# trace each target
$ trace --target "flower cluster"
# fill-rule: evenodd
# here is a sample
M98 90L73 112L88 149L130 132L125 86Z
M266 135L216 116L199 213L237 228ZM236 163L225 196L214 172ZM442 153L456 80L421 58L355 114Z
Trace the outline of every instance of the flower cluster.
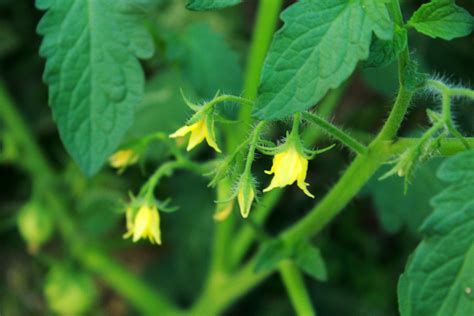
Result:
M256 150L273 157L272 167L264 173L273 176L269 184L262 190L265 192L291 185L295 183L308 197L314 198L313 194L307 189L309 185L306 181L309 160L315 155L331 148L332 146L319 151L313 151L304 147L299 133L300 115L295 115L291 132L287 134L285 141L277 146L261 138L261 131L266 123L260 122L252 132L250 137L244 142L232 153L227 156L215 170L215 176L209 185L214 185L226 178L232 182L236 183L234 193L223 203L214 216L215 220L224 220L230 215L236 200L243 218L248 217L255 199L257 198L257 186L251 170ZM141 239L147 239L153 244L161 244L160 215L158 209L163 210L152 197L154 189L161 175L156 176L160 172L156 172L143 187L138 199L133 201L126 209L127 232L123 237L130 238L135 242ZM201 106L195 105L185 99L185 102L196 112L187 123L168 136L169 138L184 140L188 136L186 150L190 151L204 141L217 152L221 154L221 150L217 142L214 128L216 113L214 106L221 100L225 101L224 96L217 96L213 100ZM123 149L115 153L109 160L112 167L122 169L137 162L143 147L142 145L138 151L133 147ZM247 151L245 167L237 162L237 157ZM177 154L177 160L186 159L182 154ZM174 143L174 147L179 147L181 141Z

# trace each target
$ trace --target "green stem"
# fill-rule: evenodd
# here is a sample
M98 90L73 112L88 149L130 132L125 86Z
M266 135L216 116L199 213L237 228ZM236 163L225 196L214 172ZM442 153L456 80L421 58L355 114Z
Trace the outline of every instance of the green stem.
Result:
M229 257L231 268L235 268L240 263L257 236L257 235L253 228L245 224L240 230L233 239L233 246L230 252ZM252 217L255 223L260 224L264 223L280 199L284 192L284 190L272 190L264 195L261 201L259 201L252 213Z
M278 21L278 15L282 6L283 0L260 0L255 25L246 65L243 91L246 98L252 100L256 100L263 65L269 47ZM240 125L239 132L233 139L233 146L235 147L239 144L241 140L245 138L252 123L251 113L252 107L242 107L239 116Z
M252 288L256 286L270 275L271 271L261 272L255 272L254 270L255 262L252 260L230 277L222 276L206 287L187 315L191 316L200 315L210 316L217 315L221 315L223 310L224 310Z
M451 89L450 90L450 94L454 96L462 96L467 97L471 99L474 99L474 90L469 89L465 88L453 88Z
M442 95L442 116L448 130L452 135L461 140L466 148L466 149L470 149L469 145L464 139L463 135L456 129L452 116L451 92L448 86L445 85L441 82L436 81L432 80L430 83L437 86L440 90Z
M207 109L211 108L220 103L226 102L230 102L239 103L246 106L246 107L250 107L253 106L253 101L248 99L232 95L219 95L207 103L205 104L205 108L203 109Z
M313 235L322 229L334 216L338 214L344 205L355 195L354 191L359 191L354 186L362 186L361 182L365 183L364 179L368 179L382 163L392 156L400 153L411 147L419 142L419 138L401 138L397 142L387 141L382 141L365 156L358 156L346 172L349 175L344 175L323 201L314 209L310 213L316 223L318 223L320 218L323 222L315 227L316 231L312 230L311 223L306 222L304 229L308 234L301 234L300 228L303 227L298 224L291 227L283 234L283 238L290 241L299 240L303 235L308 236ZM268 271L263 274L254 272L255 257L247 263L247 264L231 277L223 277L219 279L206 288L202 295L189 313L189 315L218 315L237 299L264 280L273 271ZM440 142L439 153L446 156L453 155L464 150L462 143L457 139L447 139ZM345 189L344 185L355 179L360 179L354 182L354 185L348 185L351 191L348 195L344 195ZM474 138L467 138L468 142L474 146ZM339 193L344 194L341 196L344 201L339 202ZM358 171L362 171L363 175L359 176ZM315 214L320 214L318 218L314 218ZM371 167L372 163L377 164Z
M260 0L253 36L248 56L244 84L244 95L246 99L255 100L257 93L263 63L275 29L278 16L282 4L282 0ZM211 290L215 283L223 278L226 266L227 258L227 253L230 237L234 227L234 218L232 216L223 222L216 222L215 229L213 251L211 261L211 265L203 292L196 302L199 310L199 304ZM239 118L240 123L236 133L235 127L229 128L226 134L228 142L227 148L229 152L233 152L246 138L252 121L251 116L252 106L247 106L240 109ZM217 186L218 194L229 197L231 193L231 185L222 180ZM218 297L222 296L229 291L225 289ZM237 163L237 165L243 164L242 157ZM232 285L233 289L237 288L237 285Z
M262 67L276 27L278 19L278 15L281 9L283 0L260 0L251 44L249 51L245 72L244 87L244 95L249 99L254 100L257 96L258 87L261 75ZM241 117L249 117L250 112L245 112L249 110L244 110L241 115Z
M54 192L54 186L50 186L45 193L44 197L49 207L55 216L57 225L66 245L68 245L72 255L88 269L96 273L110 286L130 302L145 315L155 315L159 313L165 313L171 315L180 314L178 310L155 290L131 274L103 253L92 249L83 243L80 236L77 232L74 223L65 210L69 209L66 202L60 198L60 193ZM34 140L33 136L16 109L2 84L0 82L0 117L15 137L15 140L24 152L25 165L34 180L40 182L53 183L58 176L50 166L40 148Z
M52 168L44 157L42 152L22 118L20 114L15 107L5 88L3 83L0 80L0 117L4 122L8 131L9 129L17 142L27 154L24 161L28 170L35 173L48 176L53 172Z
M213 283L215 278L221 278L227 271L228 266L227 263L228 260L227 251L234 225L234 216L229 216L225 221L215 221L215 229L213 239L213 248L207 280L207 286ZM217 187L217 201L223 201L229 198L232 192L232 183L227 179L225 179L220 181ZM224 204L220 203L217 206L216 213L219 212L222 207L233 207L234 201L229 202Z
M352 137L340 129L331 124L324 119L315 114L307 112L302 113L304 119L318 126L325 132L329 135L337 139L346 146L350 149L357 153L364 156L367 152L367 147L362 144Z
M303 277L301 273L294 263L288 260L280 262L279 268L280 274L289 296L297 315L302 316L315 316L316 314L313 308L310 297L307 291L305 286Z
M266 122L262 121L257 124L252 134L252 138L251 138L245 166L244 173L251 173L251 170L254 159L256 147L258 142L261 131L266 123Z

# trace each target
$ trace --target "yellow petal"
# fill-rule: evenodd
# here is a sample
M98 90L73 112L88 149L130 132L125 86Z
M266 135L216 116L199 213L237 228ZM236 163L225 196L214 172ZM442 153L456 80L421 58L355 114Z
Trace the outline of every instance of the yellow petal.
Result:
M214 139L208 134L210 133L206 133L206 140L209 146L213 148L216 152L221 153L221 151Z
M160 218L159 213L157 209L154 209L153 216L151 231L151 232L156 243L161 245L162 242L161 237L160 222Z
M144 236L145 236L147 228L149 224L150 218L150 210L148 206L144 205L142 206L141 206L135 218L134 224L133 235L133 242L137 241Z
M206 136L206 129L204 120L202 119L190 127L192 130L190 138L188 143L187 150L188 151L190 151L204 140Z
M308 185L305 181L308 165L308 161L299 153L295 147L291 146L286 150L274 156L272 168L270 171L266 171L267 174L274 174L274 175L269 186L262 191L267 192L278 187L280 188L292 184L296 181L299 188L307 195L313 198L315 197L306 189Z
M178 129L178 130L168 136L171 138L183 137L188 133L192 131L192 127L187 125Z
M209 146L213 148L216 152L221 153L221 151L217 144L215 140L215 136L213 132L213 123L212 118L210 119L206 118L205 126L206 130L205 135L206 140Z

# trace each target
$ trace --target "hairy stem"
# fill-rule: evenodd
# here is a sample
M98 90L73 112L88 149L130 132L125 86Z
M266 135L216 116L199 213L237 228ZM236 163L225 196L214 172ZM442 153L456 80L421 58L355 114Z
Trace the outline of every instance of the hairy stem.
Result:
M304 119L316 125L322 129L325 133L335 138L357 154L363 155L367 153L367 147L340 129L328 122L324 119L315 114L307 112L302 113Z

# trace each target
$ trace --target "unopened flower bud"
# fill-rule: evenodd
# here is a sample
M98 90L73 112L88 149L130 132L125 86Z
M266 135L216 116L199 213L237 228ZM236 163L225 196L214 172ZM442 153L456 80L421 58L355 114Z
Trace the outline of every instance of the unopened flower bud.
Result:
M97 293L94 282L90 276L82 272L77 271L62 265L55 265L49 272L46 279L44 287L44 293L48 304L52 311L60 315L86 315L93 305L97 297Z
M28 202L19 212L17 220L17 224L21 235L27 244L30 252L35 253L38 251L41 246L49 240L52 234L54 226L53 220L48 210L42 208L41 204L34 202Z
M237 198L241 214L243 218L247 218L249 214L252 205L255 197L255 190L253 182L251 176L244 174L240 180L237 194Z

